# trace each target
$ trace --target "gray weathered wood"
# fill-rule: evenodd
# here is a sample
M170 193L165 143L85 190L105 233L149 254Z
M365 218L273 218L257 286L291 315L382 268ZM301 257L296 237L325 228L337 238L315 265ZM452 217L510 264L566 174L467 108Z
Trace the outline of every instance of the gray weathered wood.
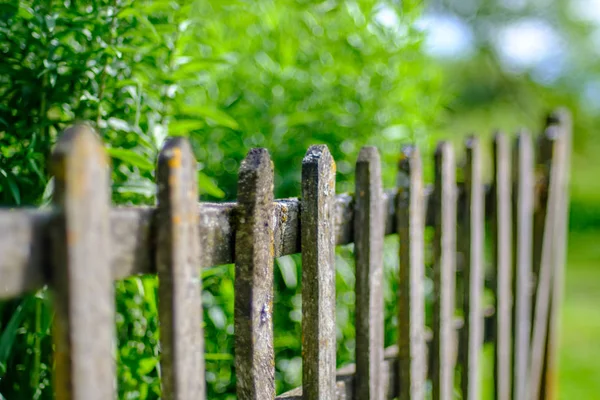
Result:
M531 286L532 264L532 237L534 184L533 169L533 148L530 134L522 132L517 136L513 161L514 202L513 207L514 250L513 257L513 290L514 296L513 319L513 335L514 339L512 368L513 374L513 400L527 400L529 395L528 386L531 321Z
M461 387L464 400L479 400L480 396L479 376L481 347L483 343L483 319L481 315L484 278L483 269L484 221L484 194L482 180L481 155L480 145L477 138L471 137L466 144L466 154L467 158L464 176L466 197L464 213L464 226L465 232L462 243L465 257L463 295L463 313L465 320L465 326L461 333L461 355L460 359L461 371Z
M384 361L381 369L384 398L390 400L398 398L398 379L399 375L398 364L398 346L394 345L384 349ZM337 400L347 399L350 400L363 400L356 396L354 389L356 382L356 367L353 363L338 369L336 373L336 394L333 398ZM302 388L300 387L275 397L278 400L302 400ZM459 332L464 327L462 319L458 318L454 318L452 325L452 329ZM424 335L425 342L431 344L433 337L430 331L426 331ZM492 318L492 312L488 309L484 313L487 319ZM454 341L452 347L456 348L458 344ZM459 337L455 334L453 338Z
M572 122L570 113L565 109L560 109L549 115L548 124L557 126L560 130L561 140L564 140L562 149L564 153L563 158L560 198L558 206L555 249L553 289L551 297L548 338L546 346L546 360L544 368L541 397L545 399L554 400L558 398L558 352L560 336L561 314L560 309L562 304L563 292L568 234L569 190L570 166L572 142Z
M436 149L435 158L435 188L434 192L435 216L435 229L433 247L434 254L433 275L433 340L431 344L431 352L432 366L431 375L433 400L453 400L454 384L454 354L456 353L453 321L455 302L456 250L457 208L455 161L453 148L448 142L441 142Z
M399 400L405 400L424 399L425 391L426 367L424 333L424 316L425 312L424 299L424 206L421 159L418 149L412 146L404 146L402 152L399 168L398 183L399 187L397 212L400 247L399 254L399 284L397 304L398 308L399 390Z
M202 213L197 204L198 194L196 171L196 164L189 141L180 137L173 137L167 141L159 155L157 170L158 196L157 217L157 239L156 262L159 281L158 297L160 329L162 393L162 399L179 400L204 399L205 393L203 343L200 262L200 244L198 240L198 218Z
M55 189L54 204L58 210L55 227L52 237L52 269L55 317L52 337L55 345L55 391L57 399L72 400L103 400L116 398L114 352L115 332L114 321L115 313L113 280L110 268L109 225L110 189L107 157L98 138L91 128L83 125L68 128L60 138L53 153L52 168L55 178Z
M266 149L252 149L241 164L238 183L238 224L236 232L235 291L235 359L237 394L238 399L268 400L275 397L273 330L273 261L274 254L273 209L273 164Z
M49 232L49 227L54 214L48 210L28 209L18 209L14 210L0 209L0 299L6 299L20 296L25 293L40 289L48 282L50 266L48 254L50 253Z
M0 236L0 299L13 297L42 288L48 281L48 270L46 254L49 223L55 211L21 209L16 210L0 210ZM156 237L155 220L156 209L152 207L116 207L110 210L111 232L110 239L112 271L114 279L122 279L134 275L156 273L155 250ZM202 247L201 260L202 268L234 262L236 214L237 203L206 203L201 203L202 211L199 222L199 239ZM300 252L300 199L278 199L274 204L274 236L275 258ZM348 194L336 195L335 202L334 234L336 246L354 242L354 198ZM385 229L385 235L396 233L396 190L387 190L383 194ZM431 202L430 191L427 187L423 194ZM432 213L428 213L428 223L433 223Z
M494 174L493 179L494 201L492 224L492 234L494 259L495 305L495 321L494 384L494 398L498 400L510 400L512 395L511 385L512 337L512 235L511 159L509 142L504 134L498 133L494 139Z
M551 293L553 286L555 250L558 226L557 217L559 210L562 187L562 175L564 171L564 152L562 148L564 144L560 137L560 130L555 126L551 126L545 130L541 140L541 150L540 161L549 175L547 191L546 201L546 213L542 233L543 237L539 262L537 285L535 295L532 331L530 369L530 399L538 399L540 395L546 344ZM539 233L540 227L534 227Z
M535 303L539 277L542 260L545 225L547 221L549 209L548 206L548 201L550 181L550 170L554 147L553 140L548 140L544 132L537 140L537 144L535 162L534 210L532 256L532 315L531 317L533 322L533 312L535 308Z
M309 147L302 164L302 198L301 231L302 269L302 306L303 388L304 400L333 399L336 387L335 378L336 355L335 272L335 242L334 238L335 220L335 163L327 147L323 145Z
M375 147L365 147L360 150L356 166L356 193L354 226L356 273L356 398L368 400L383 400L382 370L384 343L383 264L384 214L380 159L378 151Z

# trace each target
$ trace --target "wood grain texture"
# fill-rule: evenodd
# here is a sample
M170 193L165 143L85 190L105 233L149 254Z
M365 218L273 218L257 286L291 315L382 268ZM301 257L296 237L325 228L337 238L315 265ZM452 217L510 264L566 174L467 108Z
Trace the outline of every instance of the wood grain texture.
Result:
M380 158L379 153L375 147L363 147L359 154L356 166L356 193L354 225L356 273L356 397L367 400L383 400L382 374L384 343L384 334L383 271L384 210Z
M548 175L548 181L546 201L546 213L543 227L534 226L537 231L542 230L543 237L539 262L538 276L534 302L531 348L530 371L530 398L535 399L540 398L543 370L545 355L551 294L553 288L554 268L557 240L557 232L560 227L557 220L561 201L562 182L563 178L565 153L563 149L564 143L560 138L560 130L554 126L550 126L545 131L541 138L540 146L541 150L539 162Z
M513 202L513 249L513 290L514 296L513 319L513 338L514 338L512 367L513 375L513 399L518 400L527 400L529 395L528 388L531 322L532 239L534 182L533 163L533 147L531 137L528 133L522 132L516 137L513 159L513 179L514 185Z
M55 344L54 386L56 398L67 400L103 400L116 398L114 350L115 334L115 310L113 280L110 268L109 225L110 194L109 173L107 158L99 139L90 127L78 125L66 130L57 143L52 158L52 171L55 177L55 193L53 201L57 211L52 239L52 275L55 317L52 336Z
M554 273L553 286L551 297L548 338L546 346L546 360L544 367L541 397L550 400L558 399L558 350L560 343L561 309L563 298L566 257L568 242L569 187L572 146L572 117L567 109L558 109L548 117L547 125L556 125L560 130L560 139L564 141L563 150L564 154L560 198L558 208L557 218Z
M198 193L196 173L196 164L190 144L185 138L174 137L167 140L159 155L157 170L158 193L157 220L157 239L156 262L159 281L158 296L160 330L162 393L163 399L178 400L205 399L205 393L203 341L200 266L200 244L198 240L198 216L202 214L197 205Z
M51 264L48 255L51 251L50 234L51 221L56 214L48 210L30 209L23 209L14 210L0 209L0 299L5 299L18 297L26 293L38 290L48 283L50 278L50 268Z
M10 298L40 289L49 282L49 271L46 254L50 223L56 213L52 210L17 209L13 210L0 210L0 251L0 299ZM136 275L156 273L155 256L157 236L156 221L156 207L115 207L110 210L111 231L110 240L111 253L110 258L114 280ZM201 248L201 267L208 267L234 262L236 215L237 203L216 203L204 202L197 206L203 208L199 220L199 233ZM274 239L275 257L298 253L301 249L300 238L301 201L296 198L278 200L274 201ZM354 197L346 193L335 196L334 237L337 246L354 242ZM385 231L386 235L397 233L396 200L397 190L388 190L383 193ZM433 225L432 207L427 206L427 225ZM425 188L424 194L426 201L431 202L430 188Z
M457 205L454 149L448 142L441 142L436 149L435 158L435 188L433 196L435 207L435 229L433 243L433 313L432 317L433 338L430 356L432 368L430 372L432 384L432 400L453 400L454 386L454 364L456 351L453 322L455 302L456 257Z
M302 274L302 314L303 380L304 400L334 399L336 386L335 373L336 359L335 248L334 232L335 204L335 163L327 147L323 145L309 147L302 164L302 203L301 226Z
M401 159L399 164L398 187L398 225L400 246L399 253L398 325L399 371L399 400L406 400L424 399L425 393L426 366L424 334L425 330L424 321L425 314L424 293L424 217L422 171L421 159L418 149L412 146L405 146L402 150Z
M493 150L494 165L493 172L493 186L494 196L492 225L495 307L496 311L495 316L494 387L494 399L499 400L510 400L512 395L512 371L511 367L512 357L512 242L512 209L511 158L509 141L504 134L499 133L494 137Z
M273 203L273 164L266 149L252 149L241 164L238 183L238 224L236 232L235 291L235 358L237 397L241 400L266 400L275 398L275 382L273 332L273 264L274 260Z
M460 359L461 371L461 388L464 400L479 400L480 394L479 374L481 354L481 347L483 343L483 322L481 300L482 302L484 280L483 267L484 221L484 194L482 181L481 152L479 141L473 137L467 140L466 147L465 186L464 233L462 242L465 259L463 293L463 313L465 320L465 326L461 333L461 355Z
M394 345L384 349L384 361L381 369L384 398L390 400L398 398L398 379L399 375L398 364L398 346ZM350 364L336 370L336 387L334 399L339 400L345 399L350 400L363 400L357 396L355 391L356 379L356 364ZM276 397L276 400L302 400L302 387L298 387ZM464 327L462 319L458 318L454 318L452 328L459 333ZM425 342L431 345L432 336L430 331L426 331L424 337ZM491 310L485 310L484 314L488 320L491 318ZM452 347L457 349L458 345L455 339ZM457 338L460 336L456 334L452 338Z

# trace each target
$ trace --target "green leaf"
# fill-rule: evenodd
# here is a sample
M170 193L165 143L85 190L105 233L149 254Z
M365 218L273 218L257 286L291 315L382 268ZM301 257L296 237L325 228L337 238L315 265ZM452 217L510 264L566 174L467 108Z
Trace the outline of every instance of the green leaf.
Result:
M0 169L0 175L4 176L6 182L13 197L13 199L17 205L21 204L20 190L19 190L18 186L12 176L12 174L2 169Z
M139 362L137 370L139 376L145 376L149 374L156 367L158 360L158 358L152 357L148 357L150 358L141 359Z
M54 177L52 177L47 183L44 189L41 202L41 207L45 207L49 206L52 200L53 195L54 191Z
M317 113L307 112L297 112L287 116L287 125L290 127L300 125L304 125L313 123L319 121L321 117Z
M287 288L293 288L297 287L297 269L296 264L294 260L291 256L285 256L280 258L276 259L277 266L278 266L282 276L285 284Z
M173 135L189 136L189 132L195 131L201 129L207 125L203 120L193 119L177 119L169 123L169 132Z
M127 149L115 148L108 148L107 151L109 155L113 158L118 159L126 163L139 168L143 170L149 171L154 169L154 164L148 160L148 157L139 154L132 150Z
M11 353L13 344L18 333L18 329L24 314L24 310L28 310L28 304L32 301L32 297L26 297L19 305L13 313L7 325L3 329L2 334L0 337L0 369L1 367L0 376L6 372L6 364Z
M211 196L220 199L225 197L225 192L218 187L216 183L209 177L202 172L200 170L198 173L198 185L200 192Z
M147 197L151 197L155 196L156 192L156 186L153 182L148 179L138 179L130 178L126 183L119 185L114 185L114 190L119 193L138 194Z
M231 354L223 353L206 353L205 356L205 360L210 361L228 361L233 360L233 356Z
M131 128L128 122L124 120L117 118L112 117L108 119L107 124L113 129L117 131L131 132Z
M213 107L199 106L183 106L181 112L185 114L190 117L202 117L213 122L214 123L221 126L227 127L234 130L239 130L239 125L235 119L222 110Z
M34 17L34 13L32 9L23 4L19 4L19 9L17 15L17 16L26 20L32 20Z
M224 265L219 266L207 268L202 269L201 274L202 279L204 280L209 278L213 276L218 276L223 275L227 272L226 267L228 266Z

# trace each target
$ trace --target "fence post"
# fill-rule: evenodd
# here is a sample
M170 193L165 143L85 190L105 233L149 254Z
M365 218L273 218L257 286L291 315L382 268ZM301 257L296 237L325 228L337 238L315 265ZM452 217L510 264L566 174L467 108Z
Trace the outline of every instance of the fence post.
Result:
M528 396L531 319L532 242L534 180L533 173L533 148L530 134L522 132L518 135L515 144L513 175L514 179L513 208L514 249L513 258L513 288L514 296L513 319L513 336L514 340L513 353L513 399L518 400L527 400Z
M537 400L540 396L544 366L550 304L552 296L554 274L556 260L557 242L561 228L560 214L563 196L566 189L563 185L565 170L565 144L559 128L555 126L549 126L541 138L540 162L543 172L548 177L543 181L547 183L542 192L542 203L545 198L545 218L536 220L534 235L542 235L542 245L535 260L539 262L537 284L535 295L532 332L530 370L531 393L530 398Z
M99 139L90 127L79 125L67 129L59 139L53 154L52 165L55 178L55 190L54 203L59 211L57 222L52 236L53 250L53 261L52 278L55 295L55 312L53 338L55 345L55 398L67 400L103 400L116 398L114 354L115 329L114 320L115 313L113 281L110 260L109 236L110 232L109 221L110 200L109 171L107 158Z
M551 299L549 322L549 331L546 349L546 360L542 386L542 398L552 400L558 398L558 384L557 380L558 364L558 352L560 332L560 309L562 305L563 293L565 260L568 242L569 185L570 171L570 162L572 147L572 123L570 113L565 109L560 109L550 115L547 124L559 126L561 138L564 142L563 149L564 154L563 165L563 177L561 185L561 192L556 233L555 257L553 293Z
M400 245L399 262L398 319L399 400L417 400L424 399L426 373L424 317L425 312L423 283L424 275L424 202L421 159L418 149L413 146L405 146L402 150L398 179L399 189L397 203L397 221Z
M433 319L433 340L431 346L432 372L432 400L450 400L454 398L454 354L456 354L454 323L456 263L457 195L454 150L448 142L440 142L436 150L435 157L435 178L434 201L435 229L433 245Z
M511 400L511 355L512 343L511 339L512 331L511 325L512 293L512 212L511 158L508 140L504 134L499 133L495 136L493 149L494 157L493 195L493 223L492 236L494 247L495 314L494 321L495 328L494 377L494 398L498 400Z
M355 238L356 284L356 398L367 400L383 400L383 387L384 311L382 282L383 278L383 245L385 224L384 219L383 194L379 153L375 147L363 147L359 154L356 166L355 214L354 226Z
M463 239L465 259L463 293L463 306L464 324L461 334L461 387L464 400L478 400L480 396L479 377L480 355L483 338L483 319L481 301L484 283L483 266L484 222L484 195L482 179L480 145L477 138L471 137L466 144L465 193L464 227L466 232Z
M177 400L204 400L205 392L201 290L200 266L199 221L200 208L198 202L198 194L195 159L188 141L181 137L173 137L168 140L159 154L157 172L158 194L157 221L157 269L159 280L158 297L160 329L162 390L162 399Z
M317 145L309 148L302 162L302 202L301 225L302 279L302 302L303 396L304 400L334 399L336 384L336 334L335 249L334 235L335 163L326 145Z
M235 361L237 384L237 395L240 400L266 400L275 398L273 331L273 273L274 251L273 200L273 164L266 149L252 149L241 164L238 185L238 223L235 242Z

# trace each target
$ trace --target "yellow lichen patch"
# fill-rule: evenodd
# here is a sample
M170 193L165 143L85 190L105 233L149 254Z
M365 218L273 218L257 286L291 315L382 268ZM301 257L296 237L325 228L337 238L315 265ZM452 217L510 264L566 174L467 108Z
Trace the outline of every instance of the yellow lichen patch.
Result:
M181 166L182 153L180 148L176 147L172 149L172 157L169 158L168 163L169 167L172 168L180 168Z
M172 222L175 226L176 225L181 223L181 217L178 215L173 215L172 218Z

